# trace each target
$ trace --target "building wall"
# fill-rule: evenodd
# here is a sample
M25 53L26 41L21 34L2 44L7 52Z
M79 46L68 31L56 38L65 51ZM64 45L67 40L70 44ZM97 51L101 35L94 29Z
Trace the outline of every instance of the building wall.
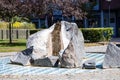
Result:
M96 0L96 4L93 8L93 10L99 10L100 8L100 4L99 0Z
M86 27L110 27L108 26L113 27L114 31L114 37L117 37L119 32L118 29L119 31L120 25L120 5L119 7L117 2L120 2L120 0L114 0L116 1L112 0L112 1L110 5L110 20L109 17L109 6L107 1L103 0L95 0L97 1L97 5L93 8L93 15L92 13L93 17L83 21L85 21L84 24L85 22L84 26ZM115 6L112 5L114 4L117 3L117 5ZM110 26L109 24L110 21ZM95 24L96 23L98 24ZM94 23L94 26L93 25Z

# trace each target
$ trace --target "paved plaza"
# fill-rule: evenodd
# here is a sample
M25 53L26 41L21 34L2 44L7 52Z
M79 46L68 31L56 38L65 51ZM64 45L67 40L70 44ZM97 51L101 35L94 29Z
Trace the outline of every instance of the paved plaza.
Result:
M105 54L106 48L107 50L107 45L102 45L104 46L99 46L85 47L86 54L83 56L85 56L83 60L83 61L91 59L94 59L96 62L96 69L88 69L72 68L73 69L61 68L46 67L30 66L25 66L13 64L10 63L10 57L16 53L17 52L10 52L4 53L0 53L0 80L34 80L36 78L38 80L62 80L60 79L69 80L80 80L78 79L87 80L119 80L120 78L120 76L118 74L120 73L120 69L119 68L113 69L102 69L102 64ZM119 43L119 40L117 39L113 41L114 40L110 41L114 43ZM57 76L62 76L61 78L57 78ZM95 77L91 77L95 75L96 75ZM105 77L100 77L100 76L104 76ZM87 76L89 77L84 77ZM109 76L111 77L108 77ZM50 78L47 78L48 77Z
M104 58L104 54L87 53L86 53L84 58L86 58L82 60L86 61L84 60L88 60L92 59L96 61L96 65L97 69L88 70L88 69L73 68L72 69L60 68L46 67L42 67L28 66L23 66L14 64L10 64L10 57L2 57L0 60L0 75L21 75L25 74L23 75L29 75L27 74L32 75L47 74L72 74L86 72L91 72L101 70L102 66L103 58Z

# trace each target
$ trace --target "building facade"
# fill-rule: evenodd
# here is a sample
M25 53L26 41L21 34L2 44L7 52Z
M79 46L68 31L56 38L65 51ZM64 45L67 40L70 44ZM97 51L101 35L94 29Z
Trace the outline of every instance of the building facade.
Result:
M111 2L109 2L106 0L90 0L92 3L92 1L96 1L96 5L94 6L91 15L90 13L90 17L84 19L84 21L83 19L79 25L84 27L87 28L91 28L104 27L102 28L109 27L113 27L114 31L114 37L118 37L119 36L120 24L120 0L111 0ZM65 17L63 15L62 17L62 12L59 10L55 10L52 15L49 15L45 16L45 15L41 18L33 19L32 21L36 24L37 28L46 27L46 28L50 26L55 22L58 20L61 20L59 21L64 20L68 21L70 20L71 21L75 21L75 20L74 16L70 16L69 20Z
M68 20L68 17L66 17L62 15L62 11L60 10L54 10L52 14L52 15L47 14L49 15L40 15L42 16L38 18L34 18L30 20L36 25L36 28L48 28L49 27L54 23L58 21L63 21L61 20L67 21L74 22L75 20L74 16L70 16Z
M119 36L120 22L120 4L119 6L120 0L111 0L111 2L108 2L108 0L96 0L96 6L94 6L92 14L93 15L92 18L90 18L84 19L84 23L85 27L104 27L102 28L107 27L113 27L114 31L114 37L118 37Z

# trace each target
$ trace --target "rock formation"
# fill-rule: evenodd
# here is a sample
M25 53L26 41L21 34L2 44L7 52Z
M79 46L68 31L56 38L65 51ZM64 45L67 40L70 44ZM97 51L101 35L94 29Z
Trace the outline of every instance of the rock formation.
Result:
M80 31L75 23L71 23L64 21L60 21L62 22L58 22L54 24L49 28L38 32L31 35L28 39L27 44L27 48L31 48L29 47L33 46L32 58L34 61L32 62L36 63L38 62L33 62L36 61L40 60L42 61L47 60L49 59L47 58L52 59L48 57L53 56L59 56L59 60L60 62L62 67L72 68L73 67L81 67L82 65L82 59L85 52L84 49L84 39L81 31ZM58 61L57 58L56 61ZM42 67L41 63L40 64Z
M109 43L106 51L105 56L103 63L103 68L116 68L120 67L120 48L114 44L113 43Z
M58 65L58 61L59 61L57 56L50 56L48 57L42 58L33 60L31 59L30 61L32 66L33 65L37 66L41 66L44 67L42 66L47 67L57 67Z

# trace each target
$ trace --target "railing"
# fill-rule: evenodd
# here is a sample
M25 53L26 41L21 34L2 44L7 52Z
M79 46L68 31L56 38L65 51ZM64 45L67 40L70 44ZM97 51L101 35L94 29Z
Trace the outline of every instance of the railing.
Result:
M12 32L12 39L27 39L28 38L30 34L30 30L24 29L13 29ZM0 29L0 40L9 39L9 30L7 29Z

